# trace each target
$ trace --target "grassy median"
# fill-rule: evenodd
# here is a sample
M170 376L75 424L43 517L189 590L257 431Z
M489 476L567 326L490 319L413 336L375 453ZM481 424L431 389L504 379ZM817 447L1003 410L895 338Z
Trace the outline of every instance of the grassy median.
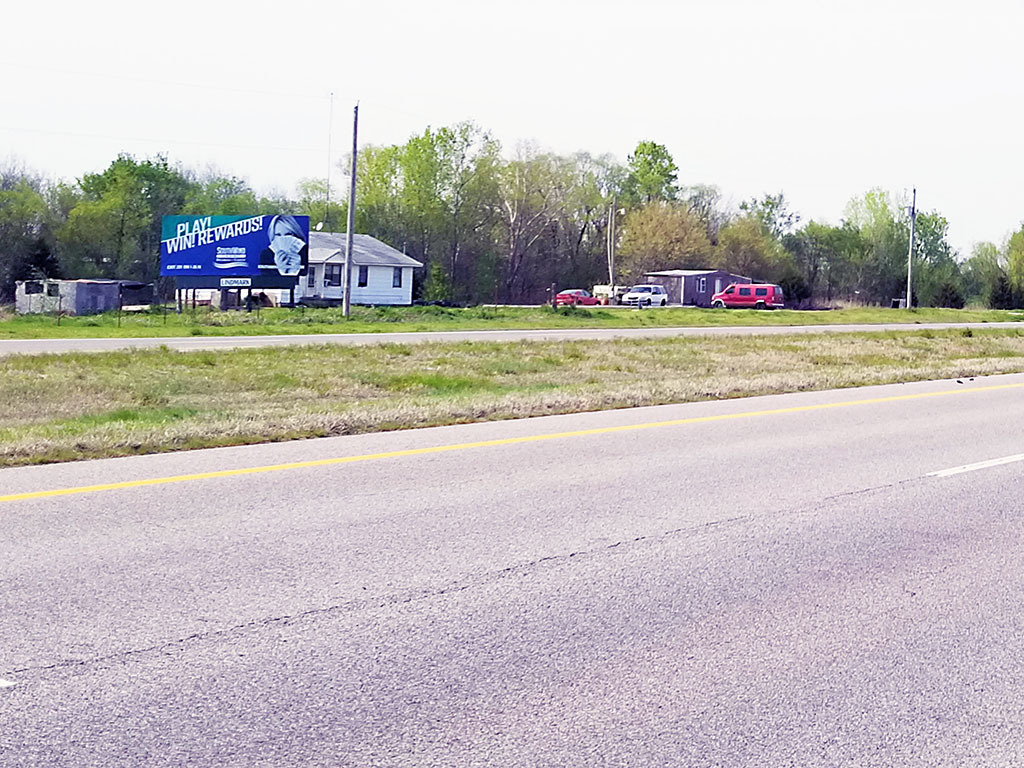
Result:
M0 466L42 463L564 413L906 381L1024 371L1024 328L862 334L562 342L422 344L351 347L327 345L183 353L166 349L105 353L0 357Z
M10 308L0 308L0 339L123 337L158 337L402 332L508 329L565 328L632 328L657 327L861 324L957 322L987 322L996 323L1024 321L1024 312L995 310L965 310L922 308L908 311L869 307L811 311L718 310L674 307L639 310L616 306L589 308L511 307L490 307L450 308L426 306L422 307L354 307L349 318L344 318L339 308L307 309L264 309L258 312L222 311L199 308L181 313L159 310L59 318L49 315L16 316Z

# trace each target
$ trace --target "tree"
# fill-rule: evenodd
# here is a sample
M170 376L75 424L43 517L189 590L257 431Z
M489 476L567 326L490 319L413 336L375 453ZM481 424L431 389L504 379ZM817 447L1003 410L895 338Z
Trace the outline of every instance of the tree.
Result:
M398 159L403 181L399 192L399 203L408 234L408 250L413 255L428 264L435 256L441 257L444 253L446 219L442 191L444 171L442 164L439 134L428 128L421 136L413 136L404 147Z
M831 301L835 285L835 279L840 273L841 252L837 245L837 236L835 228L811 221L798 232L787 234L782 237L782 245L791 256L798 275L806 292L806 299L819 293L819 287L824 282L825 301Z
M555 159L552 155L540 154L528 147L521 147L517 158L503 167L498 178L498 234L502 247L502 294L505 301L533 296L539 288L529 266L536 254L536 246L545 235L550 235L556 204L561 195L556 187L559 176Z
M1006 269L1005 260L995 244L988 242L974 244L971 255L964 263L961 269L964 291L968 300L989 303L999 278L1006 278Z
M1007 278L1014 296L1014 305L1021 304L1021 299L1024 295L1024 225L1010 237L1006 249Z
M180 170L171 167L163 155L140 162L129 155L120 155L103 173L87 174L78 182L83 196L70 212L57 237L64 271L75 277L133 278L143 280L154 280L159 272L160 229L162 216L181 212L191 185Z
M964 298L960 268L956 260L954 250L947 240L948 221L935 211L919 214L916 219L914 249L915 292L921 305L950 307L958 304L957 309L964 305Z
M360 149L357 164L357 204L355 214L355 232L368 234L382 240L399 249L404 249L406 236L398 199L401 186L401 175L399 165L400 147L394 146L383 147L370 146ZM344 206L343 222L347 222L347 201ZM351 167L350 159L342 162L346 170Z
M588 286L607 281L607 239L610 210L621 187L626 170L610 156L593 157L587 153L578 153L570 157L557 158L558 178L556 190L560 195L554 210L553 227L549 241L550 248L544 277L564 285Z
M623 240L620 248L622 273L636 280L646 272L667 269L690 269L707 267L712 250L704 223L685 205L655 202L628 214L623 225Z
M347 225L346 212L340 202L342 195L342 190L335 190L336 196L334 200L328 200L329 192L326 179L307 178L299 181L296 188L298 193L297 209L300 214L309 216L312 227L321 224L321 230L327 232L335 232L344 231ZM250 210L256 210L256 205Z
M90 278L128 277L133 267L144 259L142 250L146 232L152 223L152 215L142 194L140 181L135 174L135 162L122 156L103 174L89 174L79 182L84 194L83 198L73 209L58 235L63 262L68 273L75 277Z
M800 219L799 214L790 211L784 193L780 192L776 195L766 195L760 199L753 198L740 204L740 210L758 220L771 236L778 239L791 232Z
M423 293L424 300L434 302L445 302L451 300L452 290L451 282L440 261L435 261L431 263L428 272L428 278Z
M685 189L683 193L685 201L691 211L704 225L709 242L713 245L717 243L718 233L728 220L728 216L722 208L721 193L717 187L709 185L696 185Z
M671 201L676 199L678 191L676 185L678 168L665 146L651 141L641 141L631 155L627 158L628 172L625 188L625 202L629 205L636 206L658 201Z
M786 267L792 264L792 258L770 234L766 232L760 221L756 218L748 215L740 218L723 228L720 233L718 246L715 251L715 260L717 268L736 274L750 277L757 282L777 282L786 272Z
M401 145L363 148L359 155L356 229L380 239L424 262L429 270L435 260L442 260L451 285L452 297L462 300L478 297L477 283L480 278L479 260L493 255L494 241L492 235L497 207L497 176L501 165L499 144L474 124L468 122L435 130L430 127Z
M898 208L887 193L879 189L874 189L847 204L846 221L858 231L861 248L849 254L849 280L847 291L857 293L862 300L872 303L888 305L891 299L905 295L906 284L906 262L909 245L909 222L907 217L897 213Z
M951 278L945 279L936 286L932 299L932 306L959 309L963 308L965 301L963 290L959 282Z
M41 270L53 275L56 271L50 259L50 250L47 240L47 207L43 192L43 181L25 169L11 163L0 169L0 301L13 299L15 281L35 276L37 271Z
M445 225L443 229L447 259L447 272L451 285L450 291L463 301L475 294L474 285L479 276L477 261L480 255L488 250L490 244L480 235L489 231L494 221L493 213L497 196L497 174L501 164L499 143L473 123L465 122L438 131L437 138L440 160L440 196L444 211Z
M1013 290L1008 276L1004 273L1000 273L991 287L988 297L988 302L991 309L1011 309L1017 306Z
M251 215L261 212L259 203L253 191L244 180L231 176L224 176L211 172L201 179L193 179L184 196L184 203L179 213L190 215Z

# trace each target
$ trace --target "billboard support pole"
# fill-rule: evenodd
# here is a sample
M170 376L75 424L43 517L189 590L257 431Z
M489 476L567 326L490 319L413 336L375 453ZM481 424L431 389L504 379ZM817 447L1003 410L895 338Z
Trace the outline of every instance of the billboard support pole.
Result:
M356 179L357 144L358 118L358 102L354 109L353 139L351 165L351 182L348 208L345 267L344 273L343 316L347 319L350 315L351 293L351 272L353 249L353 234L355 218Z

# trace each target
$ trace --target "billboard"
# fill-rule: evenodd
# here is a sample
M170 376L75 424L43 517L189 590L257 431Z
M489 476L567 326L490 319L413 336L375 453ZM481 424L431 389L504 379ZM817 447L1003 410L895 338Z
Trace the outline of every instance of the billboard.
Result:
M236 216L194 216L175 215L163 217L161 240L161 275L185 279L189 284L213 287L294 287L300 275L305 275L308 263L309 217L284 215Z

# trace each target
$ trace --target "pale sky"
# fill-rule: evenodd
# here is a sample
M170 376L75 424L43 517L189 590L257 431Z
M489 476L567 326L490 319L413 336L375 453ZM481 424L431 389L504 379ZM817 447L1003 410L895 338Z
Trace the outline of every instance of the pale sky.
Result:
M360 101L359 145L400 143L421 130L471 120L494 133L509 155L522 140L554 152L609 153L623 161L641 139L665 144L678 164L681 184L715 184L731 202L781 190L803 219L839 224L847 201L877 186L899 195L917 185L919 210L936 210L949 219L951 243L966 254L976 240L1001 242L1024 221L1024 160L1019 132L1024 76L1019 36L1024 24L1024 3L977 0L971 3L798 0L691 0L462 2L458 0L270 3L205 0L154 4L101 0L90 3L39 0L6 7L0 63L0 160L12 157L38 172L69 180L106 167L121 150L143 158L160 152L190 168L214 168L247 179L258 191L294 194L297 180L327 174L329 132L335 165L351 146L352 106ZM341 192L345 174L335 167L331 187Z

